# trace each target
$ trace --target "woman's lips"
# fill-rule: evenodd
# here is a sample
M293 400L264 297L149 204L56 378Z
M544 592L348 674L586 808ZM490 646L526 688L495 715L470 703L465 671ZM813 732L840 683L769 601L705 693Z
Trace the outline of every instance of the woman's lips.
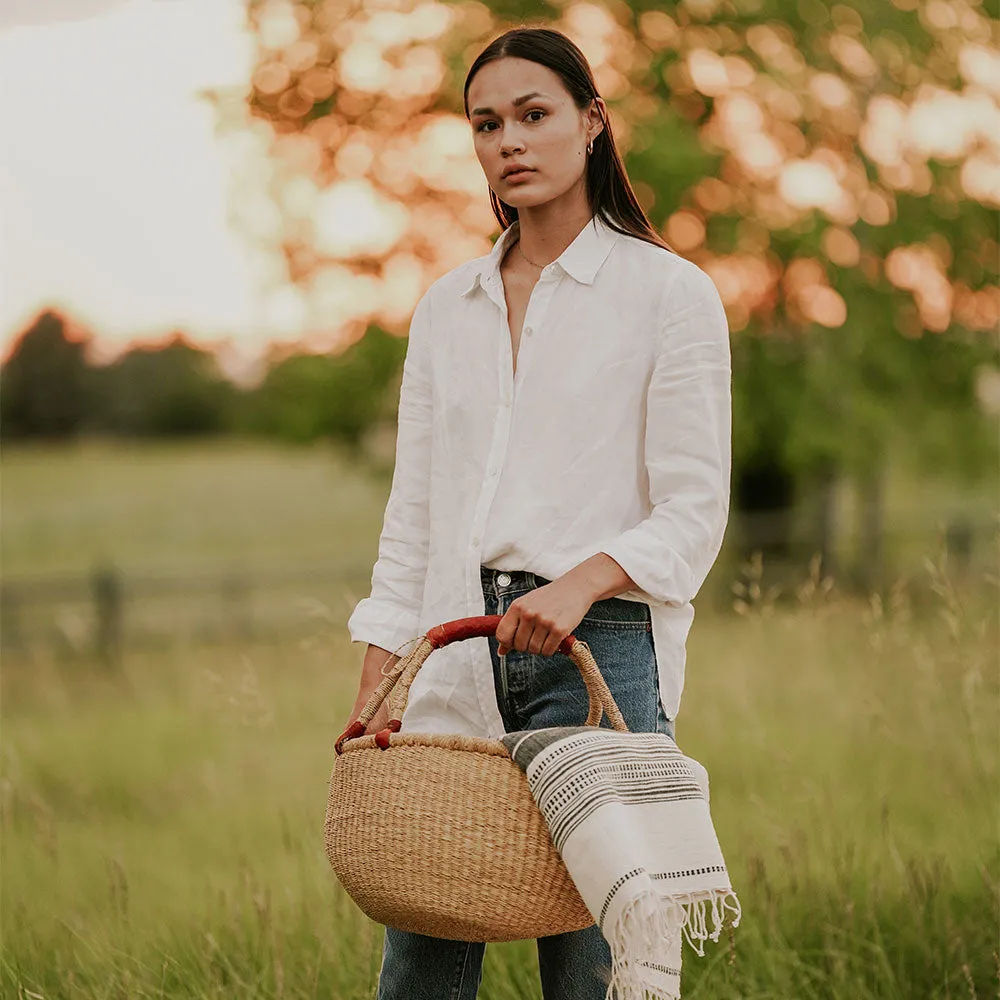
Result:
M534 171L530 169L524 169L511 172L504 177L503 180L508 183L522 182L530 178Z

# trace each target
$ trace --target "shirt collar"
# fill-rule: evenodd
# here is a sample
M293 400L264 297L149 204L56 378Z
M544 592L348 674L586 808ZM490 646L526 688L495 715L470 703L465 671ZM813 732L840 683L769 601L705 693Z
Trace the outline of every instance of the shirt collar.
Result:
M584 284L592 284L597 274L618 238L619 234L607 224L599 214L595 214L571 243L549 267L560 268L577 281ZM470 277L469 283L461 294L470 295L479 284L500 284L500 264L508 248L519 236L519 222L515 221L497 240L489 254L478 259Z

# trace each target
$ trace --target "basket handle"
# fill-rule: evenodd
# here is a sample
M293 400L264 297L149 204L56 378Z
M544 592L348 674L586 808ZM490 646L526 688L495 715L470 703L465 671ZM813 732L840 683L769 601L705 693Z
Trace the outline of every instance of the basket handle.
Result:
M335 742L335 751L339 756L346 741L361 736L382 704L390 694L390 717L387 727L376 734L376 743L383 749L388 748L388 735L401 729L401 718L407 703L409 688L418 671L432 651L458 641L480 637L494 637L502 615L488 615L457 619L434 627L418 640L412 651L394 665L372 694L357 718ZM604 711L615 731L628 732L628 728L588 646L571 634L563 639L558 648L572 659L580 672L588 693L589 709L585 725L597 727Z

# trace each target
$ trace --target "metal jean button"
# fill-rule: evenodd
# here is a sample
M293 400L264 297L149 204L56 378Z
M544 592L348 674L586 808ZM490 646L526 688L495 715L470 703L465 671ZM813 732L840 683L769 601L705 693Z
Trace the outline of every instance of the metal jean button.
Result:
M500 573L497 577L497 582L500 586L505 587L511 584L511 577L506 573Z

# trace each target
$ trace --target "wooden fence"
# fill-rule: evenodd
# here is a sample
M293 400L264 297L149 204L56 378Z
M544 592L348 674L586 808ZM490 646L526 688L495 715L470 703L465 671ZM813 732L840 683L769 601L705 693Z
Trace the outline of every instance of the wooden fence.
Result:
M124 647L207 642L238 642L265 637L310 634L322 629L341 630L356 601L369 592L371 563L359 565L169 575L127 574L112 566L97 566L88 574L3 580L0 584L0 651L15 653L47 646L68 657L97 657L112 667L120 662ZM958 576L997 572L997 518L956 517L943 522L888 525L881 543L890 555L908 552L910 563L919 569L920 558L945 548L952 571ZM755 523L731 521L726 547L703 593L703 600L712 601L711 584L714 579L721 604L731 602L731 583L740 573L740 551L747 551L749 537L763 549L765 564L769 558L794 576L818 553L808 535L792 535L792 546L778 555L768 554L769 531L787 541L789 535L779 515L761 515ZM828 552L828 567L841 583L867 589L867 580L850 572L836 552Z
M169 575L127 574L113 566L98 566L89 574L11 579L0 581L0 650L11 653L28 652L44 644L67 656L96 657L110 666L119 664L124 647L158 645L175 642L212 642L245 641L265 635L300 634L336 623L340 628L355 600L369 592L371 564L363 566L316 567L251 573L238 571Z

